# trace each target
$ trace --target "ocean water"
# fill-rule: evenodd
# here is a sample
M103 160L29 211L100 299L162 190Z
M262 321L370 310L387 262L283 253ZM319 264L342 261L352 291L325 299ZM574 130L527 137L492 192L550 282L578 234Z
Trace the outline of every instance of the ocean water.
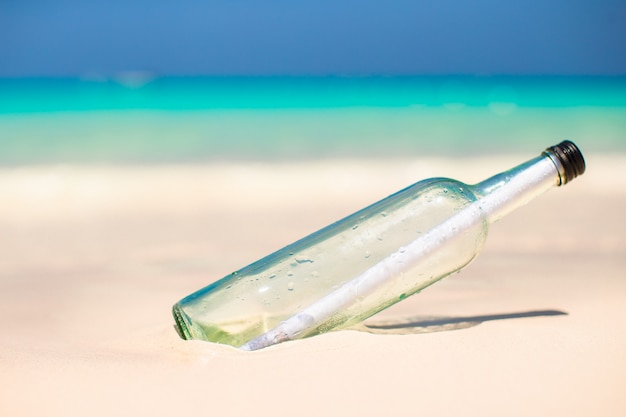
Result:
M108 164L200 162L216 160L307 159L330 157L391 157L452 156L536 151L567 138L579 144L587 152L626 152L626 77L482 76L380 77L177 77L155 78L145 74L130 73L111 78L97 77L69 79L0 79L0 165L75 163L104 163Z

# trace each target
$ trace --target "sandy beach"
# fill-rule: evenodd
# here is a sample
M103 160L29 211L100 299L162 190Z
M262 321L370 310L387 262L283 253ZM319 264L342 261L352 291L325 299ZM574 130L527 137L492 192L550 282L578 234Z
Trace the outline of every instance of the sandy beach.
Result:
M626 323L626 221L626 155L586 155L588 172L565 187L555 189L492 226L483 253L468 268L383 312L354 330L341 331L251 352L205 342L181 340L174 329L170 308L180 298L327 224L416 181L433 176L449 176L472 184L535 156L531 154L484 158L450 159L377 159L305 161L289 163L223 162L189 165L103 166L58 165L0 167L0 416L282 415L315 416L427 415L432 416L623 416L626 411Z

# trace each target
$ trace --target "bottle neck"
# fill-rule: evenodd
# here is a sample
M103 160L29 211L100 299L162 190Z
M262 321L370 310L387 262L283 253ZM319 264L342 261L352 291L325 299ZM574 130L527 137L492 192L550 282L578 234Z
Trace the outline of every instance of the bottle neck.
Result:
M483 215L490 223L498 220L542 194L549 189L562 183L559 167L549 154L545 153L518 166L489 178L473 186L474 191L478 198L477 202L480 206Z

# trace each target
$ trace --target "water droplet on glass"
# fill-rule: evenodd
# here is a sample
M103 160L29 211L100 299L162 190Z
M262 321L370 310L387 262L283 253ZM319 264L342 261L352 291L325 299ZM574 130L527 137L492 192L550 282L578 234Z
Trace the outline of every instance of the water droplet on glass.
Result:
M307 263L312 263L315 262L311 259L305 256L299 256L295 258L295 259L298 264Z
M287 286L287 288L289 291L293 291L295 286L296 285L292 282L289 282Z

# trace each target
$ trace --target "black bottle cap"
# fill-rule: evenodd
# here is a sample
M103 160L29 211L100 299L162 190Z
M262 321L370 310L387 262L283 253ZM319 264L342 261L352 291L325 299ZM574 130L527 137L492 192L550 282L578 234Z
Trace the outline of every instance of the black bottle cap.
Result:
M544 153L552 159L557 166L560 175L561 181L559 185L563 185L585 172L586 166L583 156L579 148L572 142L567 140L566 140L557 145L547 148Z

